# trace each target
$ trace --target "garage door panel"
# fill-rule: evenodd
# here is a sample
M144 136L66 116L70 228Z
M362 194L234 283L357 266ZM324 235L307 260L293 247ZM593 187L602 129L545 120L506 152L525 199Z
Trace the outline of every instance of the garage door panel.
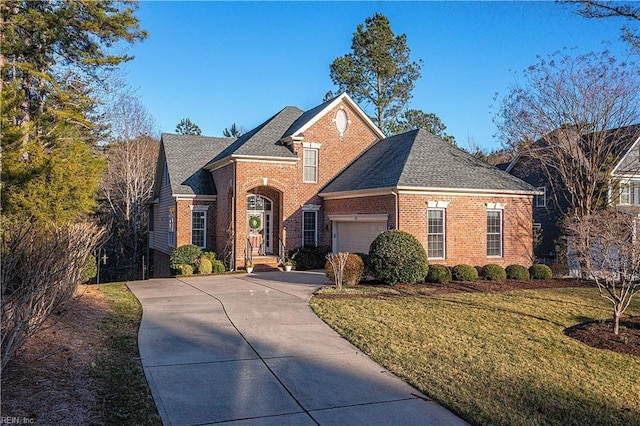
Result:
M370 245L379 234L387 230L387 226L386 222L337 222L337 251L341 252L360 253L368 253Z

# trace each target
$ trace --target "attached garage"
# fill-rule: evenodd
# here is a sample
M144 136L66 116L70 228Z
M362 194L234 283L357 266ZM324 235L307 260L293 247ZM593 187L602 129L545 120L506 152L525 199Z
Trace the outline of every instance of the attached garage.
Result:
M387 224L387 215L342 215L338 216L331 216L328 218L332 221L333 241L333 251L338 252L361 253L368 253L370 245L377 236L388 229Z

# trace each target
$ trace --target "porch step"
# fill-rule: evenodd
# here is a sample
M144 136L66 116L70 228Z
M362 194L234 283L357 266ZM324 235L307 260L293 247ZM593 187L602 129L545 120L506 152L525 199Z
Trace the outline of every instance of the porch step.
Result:
M254 271L267 271L278 270L279 260L278 256L253 256Z

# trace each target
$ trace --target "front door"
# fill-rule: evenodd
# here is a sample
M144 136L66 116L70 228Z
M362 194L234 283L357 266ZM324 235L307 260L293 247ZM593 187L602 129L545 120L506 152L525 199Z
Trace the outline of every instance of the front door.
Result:
M273 241L272 230L273 226L271 204L271 200L254 194L248 196L247 203L247 234L252 247L252 251L254 255L271 254L273 251Z

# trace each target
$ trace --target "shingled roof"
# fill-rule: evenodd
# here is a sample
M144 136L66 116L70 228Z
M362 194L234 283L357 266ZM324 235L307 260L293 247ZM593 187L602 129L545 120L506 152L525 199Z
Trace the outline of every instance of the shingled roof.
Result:
M192 135L177 135L164 133L161 138L161 151L160 158L166 161L169 173L172 192L173 195L216 195L216 189L210 173L202 167L236 140L232 138L207 137Z
M304 112L296 107L288 106L264 122L254 129L241 136L217 155L209 163L213 163L233 155L242 156L254 156L267 157L290 158L294 159L298 157L286 147L280 141L287 130Z
M412 188L428 190L464 190L486 192L537 193L536 189L527 183L484 162L442 140L425 130L419 129L390 137L376 143L350 164L346 169L323 188L321 195L343 192L399 188Z

